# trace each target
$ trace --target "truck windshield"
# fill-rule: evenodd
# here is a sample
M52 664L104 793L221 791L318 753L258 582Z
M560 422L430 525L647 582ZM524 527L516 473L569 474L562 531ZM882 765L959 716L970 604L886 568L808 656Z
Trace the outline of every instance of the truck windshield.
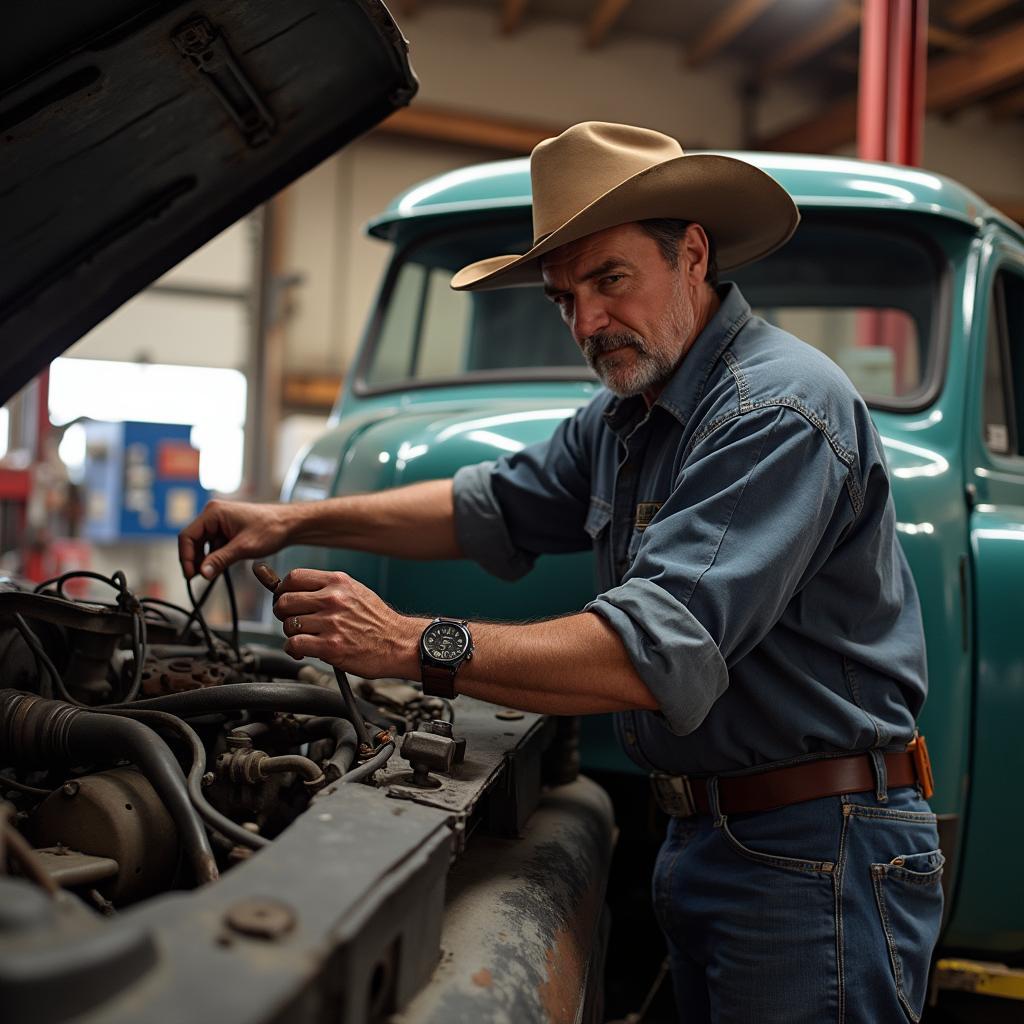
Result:
M784 249L757 263L722 276L737 282L756 313L829 355L848 374L869 403L895 408L915 406L927 390L937 361L942 260L924 238L892 226L807 218ZM528 225L509 224L449 232L400 253L390 271L376 328L359 368L357 389L366 392L479 380L593 379L566 327L539 287L519 287L468 294L449 290L451 273L474 260L503 252L522 252L529 248Z

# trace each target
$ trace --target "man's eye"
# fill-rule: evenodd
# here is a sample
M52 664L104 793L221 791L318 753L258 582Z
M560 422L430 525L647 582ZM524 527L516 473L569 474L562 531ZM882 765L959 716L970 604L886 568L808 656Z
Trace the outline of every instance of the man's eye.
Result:
M612 274L614 275L607 275L602 278L602 284L606 285L611 284L613 285L623 278L624 275Z

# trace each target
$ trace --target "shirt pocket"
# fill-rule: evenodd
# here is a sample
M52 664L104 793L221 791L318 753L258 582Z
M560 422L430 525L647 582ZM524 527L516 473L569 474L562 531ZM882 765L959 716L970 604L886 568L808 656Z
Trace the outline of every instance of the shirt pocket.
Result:
M606 540L607 531L612 515L611 506L602 499L591 497L589 507L583 528L596 546L602 539Z
M591 539L595 558L596 580L599 590L603 590L614 583L614 568L612 564L610 521L612 517L611 505L599 498L591 497L589 508L584 523L584 530Z
M627 559L630 565L635 561L644 534L644 530L639 528L634 527L630 539L627 551Z

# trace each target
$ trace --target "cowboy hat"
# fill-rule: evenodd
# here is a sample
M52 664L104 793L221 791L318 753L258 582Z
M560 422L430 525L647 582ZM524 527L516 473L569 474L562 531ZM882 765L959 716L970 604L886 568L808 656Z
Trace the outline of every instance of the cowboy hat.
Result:
M799 222L799 213L790 195L769 175L743 160L712 154L686 155L676 140L653 130L605 122L583 122L534 147L530 158L534 246L523 255L503 255L480 260L456 272L450 286L457 290L477 290L540 282L540 258L558 247L598 231L621 224L648 219L668 218L699 222L716 241L719 269L729 270L761 258L787 242Z

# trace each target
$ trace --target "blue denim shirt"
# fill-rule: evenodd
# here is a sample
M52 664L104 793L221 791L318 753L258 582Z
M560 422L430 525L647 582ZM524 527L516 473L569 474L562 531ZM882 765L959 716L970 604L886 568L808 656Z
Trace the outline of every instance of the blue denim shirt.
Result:
M755 316L735 285L724 286L720 307L649 411L641 397L618 399L605 390L558 428L550 440L492 462L461 469L454 478L456 528L464 553L501 578L514 579L528 571L539 554L594 548L600 594L585 608L604 617L618 633L638 673L660 704L659 712L627 712L617 716L618 733L631 757L644 767L675 773L723 773L853 751L900 748L910 740L926 691L924 640L917 591L896 536L894 510L882 445L862 399L842 371L820 352Z

